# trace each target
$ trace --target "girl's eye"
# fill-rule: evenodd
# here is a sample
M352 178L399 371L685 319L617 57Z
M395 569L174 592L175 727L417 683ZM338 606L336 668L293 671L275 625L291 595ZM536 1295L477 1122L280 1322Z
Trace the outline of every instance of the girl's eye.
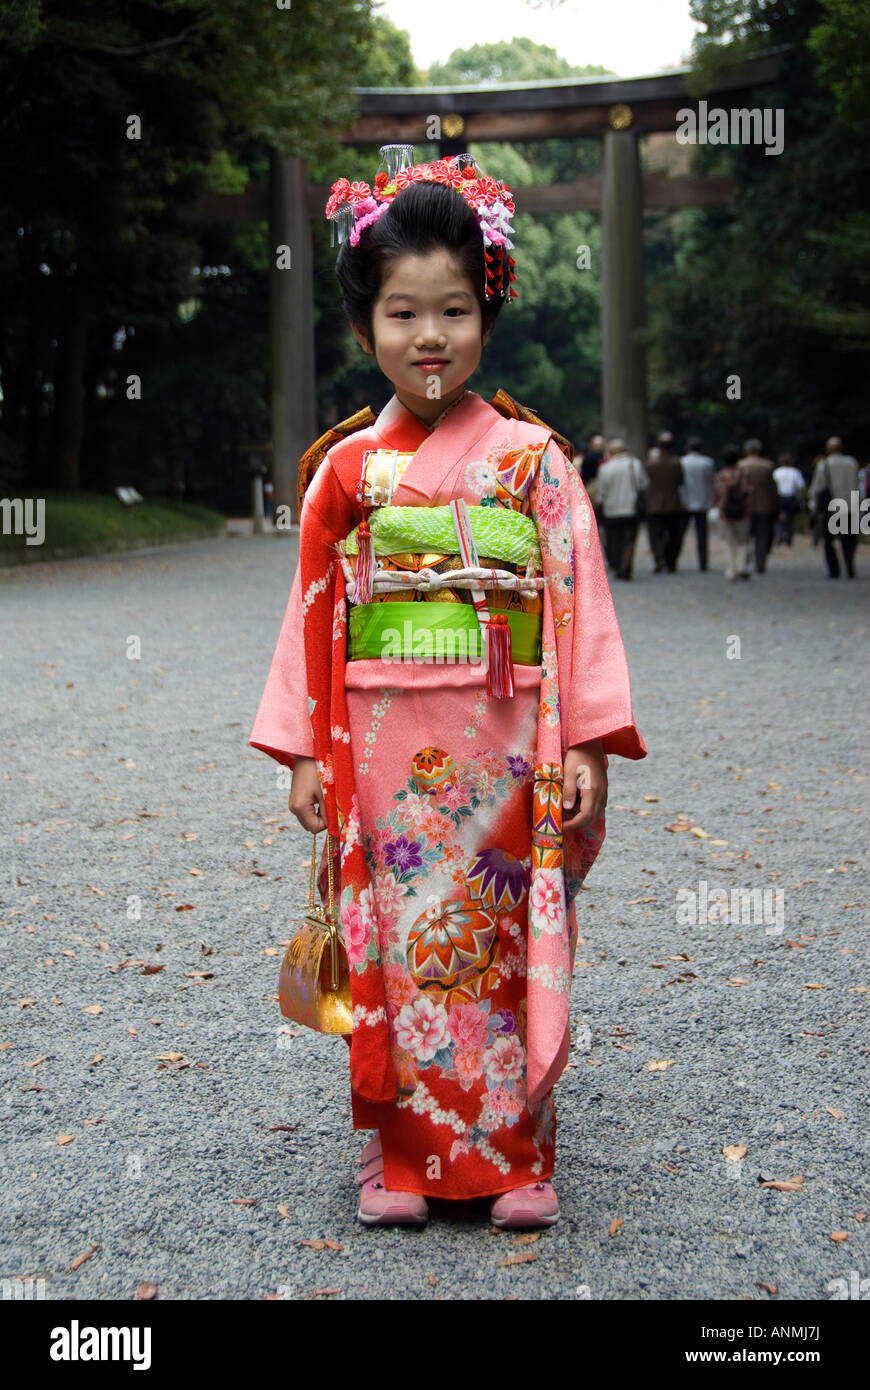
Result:
M448 309L445 312L449 314L458 315L464 315L467 311L458 306L453 307Z
M404 310L398 311L392 316L399 318L408 317L413 317L412 311L408 310Z

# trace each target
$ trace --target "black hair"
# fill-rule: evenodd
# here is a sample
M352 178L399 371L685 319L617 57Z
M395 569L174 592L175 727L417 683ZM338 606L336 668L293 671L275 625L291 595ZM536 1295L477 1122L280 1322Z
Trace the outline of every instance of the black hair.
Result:
M703 447L703 441L701 437L697 436L692 436L687 442L687 452L699 452Z
M722 447L720 455L723 467L732 467L737 463L741 456L741 450L736 444L730 443Z
M372 310L389 264L404 254L424 254L435 249L445 249L456 259L474 287L480 308L484 334L493 327L503 301L501 297L486 298L484 248L482 232L477 215L460 194L448 186L432 181L420 181L409 185L395 196L387 211L362 232L357 247L344 240L337 257L336 270L341 286L344 306L350 320L372 337Z

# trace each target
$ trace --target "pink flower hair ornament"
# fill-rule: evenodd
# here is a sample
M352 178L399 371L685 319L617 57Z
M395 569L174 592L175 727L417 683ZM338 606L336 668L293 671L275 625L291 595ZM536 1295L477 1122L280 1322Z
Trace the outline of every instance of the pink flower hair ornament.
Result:
M439 182L460 193L478 217L484 245L486 298L515 299L515 264L510 252L513 248L511 218L515 211L512 193L505 184L481 173L473 157L468 154L443 157L429 164L412 165L413 145L385 145L380 149L381 164L371 189L368 183L341 178L333 183L324 213L331 225L331 243L348 241L356 247L363 232L383 215L398 192L416 182Z

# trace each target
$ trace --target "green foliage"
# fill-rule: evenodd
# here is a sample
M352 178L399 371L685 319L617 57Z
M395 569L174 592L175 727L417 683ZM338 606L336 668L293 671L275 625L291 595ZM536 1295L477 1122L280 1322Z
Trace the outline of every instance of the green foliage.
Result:
M43 545L29 546L25 535L0 534L0 565L37 562L63 556L98 554L224 534L227 519L221 514L206 508L155 499L128 507L113 496L81 492L74 494L45 494L45 532Z

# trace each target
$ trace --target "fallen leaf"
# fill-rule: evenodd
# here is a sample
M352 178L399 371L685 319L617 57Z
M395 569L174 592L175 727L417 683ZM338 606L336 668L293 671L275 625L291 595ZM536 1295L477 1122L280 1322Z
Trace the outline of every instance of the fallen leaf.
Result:
M138 1032L134 1026L130 1025L127 1029L127 1034L133 1037L139 1037Z
M291 1209L285 1204L279 1204L276 1209L280 1215L286 1219L291 1219Z
M692 959L688 954L684 953L680 953L673 956L669 956L667 960L676 961L681 961L688 962Z
M863 1223L866 1219L867 1214L862 1212L854 1215L854 1219L859 1223Z
M675 1059L671 1059L667 1060L653 1060L648 1063L648 1070L656 1072L660 1072L669 1068L670 1066L675 1064Z
M437 1286L438 1282L437 1278L432 1275L428 1275L428 1282L433 1286Z
M20 1001L19 1004L19 1008L32 1007L36 1005L36 1000L28 998Z
M301 1240L299 1245L321 1251L326 1248L326 1241L322 1239L317 1239L315 1240Z
M728 985L734 987L738 987L745 986L751 982L741 977L735 977L728 980Z
M192 868L188 870L189 874L196 876L204 876L204 871L197 868Z
M149 1283L143 1283L138 1286L136 1295L137 1299L144 1301L149 1301L154 1299L157 1295L159 1287L157 1284Z
M257 1204L258 1199L247 1198L249 1199L233 1199L233 1204L246 1207L252 1206Z
M88 1066L94 1066L100 1063L103 1059L103 1054L96 1054L91 1060Z
M177 912L184 912L190 910L194 910L194 905L189 903L183 904L176 905L174 910Z
M830 1239L836 1243L845 1242L848 1238L848 1233L844 1231L830 1232Z
M659 802L659 797L654 795L644 795L643 800L646 802L650 802L652 803Z
M194 971L185 972L185 977L199 979L209 979L214 978L214 972Z
M624 1223L621 1218L616 1217L611 1220L609 1227L609 1235L612 1236L616 1234L623 1225Z
M267 947L263 949L263 954L269 956L276 956L280 954L279 949L271 947Z
M509 1255L499 1262L500 1267L510 1266L522 1263L537 1261L539 1257L535 1252L529 1251L525 1252Z
M10 1049L12 1045L11 1041L7 1041L0 1044L0 1050L6 1050Z
M102 1248L99 1244L92 1244L90 1250L75 1257L68 1268L72 1271L75 1271L84 1263L93 1258L94 1254Z
M38 1066L48 1059L48 1055L37 1058L33 1061L29 1062L27 1065L32 1068Z
M835 1118L840 1119L844 1117L843 1113L831 1106L826 1104L826 1110Z
M103 1007L98 1004L86 1006L80 1010L84 1013L91 1015L100 1015L103 1011Z
M729 1145L722 1148L722 1153L730 1161L735 1162L741 1160L746 1154L748 1149L743 1145Z
M269 1132L286 1131L295 1131L298 1127L298 1125L292 1125L280 1124L275 1126L269 1127Z
M140 973L144 976L152 975L161 972L166 968L164 964L146 964Z
M778 1287L774 1284L767 1284L760 1281L755 1281L755 1286L760 1288L772 1295L776 1295L778 1292Z
M58 1146L62 1146L74 1141L74 1134L60 1134L57 1139Z
M810 989L817 990L825 988L823 984L818 983L806 982L803 987Z
M515 1246L523 1246L535 1243L540 1237L541 1232L530 1232L512 1238L511 1244Z
M687 822L674 822L664 826L664 830L674 833L688 831L690 827Z
M338 1242L330 1239L325 1239L324 1244L329 1249L340 1253L343 1249L342 1245Z
M710 834L697 826L693 826L689 829L691 834L698 838L710 838Z
M168 1052L164 1054L159 1054L156 1056L156 1060L161 1061L176 1062L181 1060L184 1054L177 1052Z
M336 1287L334 1288L329 1288L315 1289L314 1291L315 1295L331 1295L338 1294L342 1292L341 1288Z
M105 1122L105 1117L99 1117L101 1118L85 1119L84 1122L85 1125L94 1125L101 1124Z
M800 1191L804 1182L803 1176L798 1174L794 1176L789 1180L779 1181L761 1181L760 1187L773 1188L782 1192Z
M676 1167L669 1163L665 1163L665 1167L667 1171L674 1175L678 1175L679 1171Z

